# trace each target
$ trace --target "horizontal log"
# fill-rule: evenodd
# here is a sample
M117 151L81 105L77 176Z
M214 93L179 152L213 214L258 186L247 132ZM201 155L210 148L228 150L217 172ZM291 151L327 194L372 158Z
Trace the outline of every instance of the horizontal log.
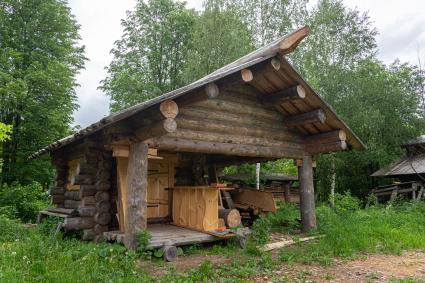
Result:
M99 212L109 212L111 208L111 206L110 201L106 200L98 202L94 205L96 206L96 210Z
M79 206L77 210L78 210L78 212L79 216L86 217L90 217L94 216L96 212L96 208L93 206Z
M341 141L337 142L321 144L315 144L310 146L306 146L306 151L307 151L312 154L317 154L321 153L334 152L343 151L347 149L347 145L345 141Z
M64 228L67 230L80 230L93 228L95 224L93 218L91 217L73 217L69 218L65 218L64 223Z
M49 194L52 195L64 195L65 192L65 188L63 187L51 187L49 190Z
M255 137L243 135L230 134L218 133L203 131L197 131L182 129L180 129L174 133L167 134L167 137L174 138L180 138L194 140L206 141L211 142L232 143L236 144L257 145L272 147L284 147L302 150L304 147L302 143L298 142L280 141L267 138L267 136L261 137Z
M175 132L177 128L177 124L175 120L171 118L167 118L153 125L148 125L137 130L136 130L135 134L138 139L143 141L149 138L151 138L163 135L168 133Z
M76 185L90 185L94 183L95 176L93 175L74 175L71 180L71 184Z
M287 117L284 122L286 126L291 128L294 127L306 125L306 124L319 123L323 124L326 120L326 116L323 110L321 109L317 109L312 111L292 116Z
M291 87L287 89L270 94L261 96L261 99L264 104L269 104L271 105L283 103L288 101L292 101L298 99L304 99L306 96L306 92L304 88L300 85L296 85L298 86Z
M97 235L100 235L109 230L107 225L103 225L97 224L94 226L94 230Z
M281 121L282 119L282 115L273 109L266 109L263 105L259 104L258 106L250 105L244 105L242 106L240 102L239 103L231 101L227 101L223 96L223 99L213 99L205 100L195 103L194 106L200 106L212 110L218 110L232 113L237 114L244 114L251 115L254 117L259 117L267 119Z
M322 144L336 142L341 141L345 141L346 139L346 134L344 130L334 130L336 131L331 131L314 135L306 136L304 139L304 144L308 145L315 144Z
M146 142L149 146L165 150L185 152L197 152L209 154L217 154L232 155L256 157L284 158L282 157L291 158L298 158L302 156L303 152L302 150L286 148L275 148L262 146L244 145L229 143L208 142L174 138L160 137L162 138L158 138L147 140Z
M178 115L179 111L179 110L178 106L174 100L169 99L162 102L161 101L160 107L160 111L163 117L166 118L174 118Z
M94 185L81 185L80 188L79 192L80 194L80 198L82 198L88 196L94 196L96 193L98 191L96 186Z
M80 195L80 191L78 190L68 190L64 193L65 199L72 200L79 200L81 199Z
M95 186L97 190L102 191L110 190L111 186L111 183L109 181L107 182L103 180L98 180L95 185Z
M94 230L92 229L84 229L83 231L82 238L80 238L84 241L89 241L94 240L96 235Z
M89 164L83 161L79 161L81 162L78 162L75 173L77 175L92 175L96 174L97 170L96 166Z
M181 117L185 118L194 119L205 119L206 117L210 120L223 121L232 123L233 125L242 126L252 127L253 126L277 129L284 131L288 131L286 127L283 124L283 116L278 119L279 120L273 119L273 120L247 114L240 114L226 111L216 110L210 110L210 109L198 106L194 106L189 108L185 108L181 110Z
M67 208L77 209L81 203L80 201L75 200L71 200L65 199L64 202L64 207Z
M109 192L105 191L98 191L95 196L95 201L97 202L106 201L104 200L109 200L110 196Z
M81 199L81 205L84 206L90 206L95 205L96 201L94 196L86 196Z
M232 124L221 121L209 119L194 119L186 117L182 115L176 119L179 129L185 129L199 131L203 131L214 132L218 134L223 133L228 134L257 137L267 137L271 139L280 140L284 141L297 139L296 135L289 131L285 131L262 127L254 127L232 125Z
M110 222L111 218L111 214L107 212L99 212L95 214L94 219L95 222L101 225L106 225Z
M64 204L65 199L64 195L51 195L52 203L55 204Z

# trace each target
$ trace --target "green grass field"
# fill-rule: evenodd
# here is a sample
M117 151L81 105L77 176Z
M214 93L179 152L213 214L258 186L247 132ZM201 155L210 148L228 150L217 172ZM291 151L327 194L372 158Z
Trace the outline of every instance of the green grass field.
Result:
M331 264L335 257L351 259L364 253L399 253L404 250L425 250L425 203L403 203L386 206L373 206L366 209L360 209L358 204L350 197L344 195L334 209L322 204L317 208L318 228L311 234L320 234L326 236L313 242L296 244L278 251L278 256L272 257L270 253L260 253L253 246L266 242L268 233L272 231L280 231L286 233L294 233L297 229L298 209L293 206L284 206L275 214L257 221L253 240L248 251L240 251L235 243L221 244L206 248L190 247L185 249L185 254L198 254L203 255L220 254L230 258L230 264L216 266L208 260L198 267L181 274L171 268L159 279L163 282L247 282L256 275L269 273L279 267L280 262L294 262ZM23 224L0 215L0 282L158 282L157 274L148 274L140 265L142 254L135 252L130 252L119 245L86 243L70 238L54 237L46 233L47 226L35 228L25 228ZM166 266L161 259L152 258L153 265Z

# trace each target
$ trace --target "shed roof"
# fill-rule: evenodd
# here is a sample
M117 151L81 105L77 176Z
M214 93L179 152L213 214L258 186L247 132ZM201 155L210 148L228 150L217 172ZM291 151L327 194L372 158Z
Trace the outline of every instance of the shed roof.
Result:
M327 118L326 123L318 125L310 125L307 127L299 127L298 130L304 135L309 135L336 130L345 130L347 137L347 144L354 148L361 149L365 147L360 140L342 120L337 115L330 105L325 102L321 96L314 91L293 67L289 63L283 56L293 51L301 40L309 34L309 27L303 27L233 62L194 82L188 85L157 97L148 101L140 103L116 113L110 115L74 134L57 141L41 149L30 156L30 158L56 150L97 132L120 121L133 116L166 100L171 99L175 99L184 95L197 95L199 89L203 88L207 84L224 80L247 68L254 68L264 62L278 55L280 56L281 66L280 70L272 76L264 74L263 78L267 82L269 87L260 89L261 95L275 92L279 90L298 85L303 86L306 91L306 98L293 105L283 104L280 105L283 115L288 116L305 113L320 108L325 112Z
M418 154L420 155L409 156L405 156L386 167L380 169L371 175L375 177L395 177L399 176L408 175L425 174L425 154Z

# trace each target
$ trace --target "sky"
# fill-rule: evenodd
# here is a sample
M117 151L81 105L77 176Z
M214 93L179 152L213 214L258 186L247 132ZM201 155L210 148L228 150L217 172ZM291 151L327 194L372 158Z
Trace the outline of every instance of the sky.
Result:
M79 86L76 90L80 107L74 114L75 124L84 127L99 120L109 114L109 99L98 87L101 80L106 77L105 67L109 65L112 59L110 52L116 40L120 39L122 34L121 19L125 18L126 11L134 9L136 0L70 0L71 10L80 26L81 44L85 46L87 61L84 69L80 73L77 78ZM377 40L379 51L378 58L388 64L398 58L403 62L409 62L417 65L419 53L421 59L425 62L425 18L422 13L425 9L425 0L344 0L346 6L368 13L373 24L377 29L379 33ZM202 0L188 0L188 7L200 10L202 5ZM312 0L312 6L318 0Z

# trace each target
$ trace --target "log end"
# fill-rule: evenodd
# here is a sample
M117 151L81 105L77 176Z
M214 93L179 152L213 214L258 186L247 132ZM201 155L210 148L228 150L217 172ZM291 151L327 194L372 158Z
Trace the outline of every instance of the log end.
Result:
M213 98L217 98L219 94L219 89L217 85L213 83L210 83L206 85L205 89L206 95L207 93L208 98L213 99Z
M160 105L160 111L162 115L166 118L175 118L178 114L179 113L179 109L177 104L174 100L168 99L170 100L163 101Z
M243 81L245 82L249 82L253 80L253 72L252 74L251 70L247 69L243 69L242 71L241 69L241 76Z

